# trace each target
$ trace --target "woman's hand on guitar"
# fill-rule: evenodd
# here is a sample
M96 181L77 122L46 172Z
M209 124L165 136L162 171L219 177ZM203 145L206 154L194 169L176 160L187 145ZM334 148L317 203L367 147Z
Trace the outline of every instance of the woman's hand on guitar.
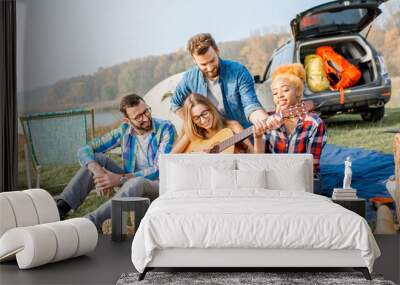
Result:
M275 114L268 117L266 122L267 124L267 128L270 129L276 129L280 127L282 125L283 121L282 117L276 114Z
M258 121L254 123L253 127L253 131L254 139L258 139L262 137L266 130L265 125Z
M217 153L219 152L217 148L214 152L214 146L212 146L207 148L206 148L201 151L201 153L208 153L206 154L213 153Z
M225 149L220 150L220 143L218 142L216 143L214 143L210 146L203 149L202 150L201 152L204 153L211 154L215 153L219 153L225 150Z

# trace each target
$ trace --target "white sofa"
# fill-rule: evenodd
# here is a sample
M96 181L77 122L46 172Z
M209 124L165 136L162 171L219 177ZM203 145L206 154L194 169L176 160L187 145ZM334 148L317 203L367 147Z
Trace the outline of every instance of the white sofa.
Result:
M83 218L78 218L60 221L59 214L54 200L48 192L42 189L29 189L31 190L7 192L0 193L0 262L16 259L20 269L27 269L77 256L83 255L95 249L97 244L98 234L95 225L87 219Z
M153 202L141 223L132 243L132 261L137 270L142 273L140 279L144 278L146 272L157 267L235 267L239 268L254 267L351 267L362 270L366 278L370 278L373 262L381 254L367 223L363 218L320 195L313 194L312 154L177 154L161 156L159 161L160 181L160 197Z

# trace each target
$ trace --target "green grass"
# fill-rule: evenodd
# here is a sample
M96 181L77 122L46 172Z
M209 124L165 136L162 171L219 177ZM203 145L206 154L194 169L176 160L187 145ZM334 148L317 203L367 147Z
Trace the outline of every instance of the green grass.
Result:
M60 166L44 167L41 172L40 187L45 189L53 195L55 195L62 192L62 191L71 178L76 173L79 168L79 164L72 164L74 165ZM18 171L18 189L28 189L25 167L25 160L19 160ZM36 188L36 174L31 167L30 169L31 173L32 188Z
M351 147L357 147L366 149L375 150L386 153L393 153L393 140L394 134L384 132L385 129L398 128L400 129L400 108L388 108L383 120L375 123L365 122L361 119L360 115L337 115L326 120L328 135L328 143L333 144Z
M97 194L93 191L92 191L85 200L83 204L75 211L71 214L69 214L69 217L73 218L74 217L80 217L95 210L96 209L102 204L108 200L106 197L102 196L97 196Z
M54 196L61 193L70 180L79 169L80 167L78 163L72 165L44 167L41 172L40 184L40 188L44 189L51 193ZM82 205L69 216L72 217L80 217L94 210L107 200L107 198L102 196L98 196L95 191L92 191ZM18 189L28 189L25 167L25 161L20 158L24 155L20 155L18 170ZM32 188L36 188L36 175L32 167L30 167L32 186ZM121 159L113 154L112 158L116 161L121 163Z
M41 179L40 188L44 189L48 191L54 196L61 193L64 188L69 181L77 171L81 167L77 164L73 165L49 167L45 167L42 171ZM107 200L107 198L102 196L98 196L95 191L92 191L85 200L83 204L75 211L69 217L80 217L94 210ZM25 165L24 161L19 161L18 184L18 189L28 189L25 169ZM35 176L32 172L32 188L36 188L35 180Z

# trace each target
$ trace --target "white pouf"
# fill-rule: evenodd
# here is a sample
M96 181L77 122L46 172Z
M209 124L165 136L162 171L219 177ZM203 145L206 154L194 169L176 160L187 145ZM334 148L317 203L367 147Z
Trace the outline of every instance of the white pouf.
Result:
M52 196L46 191L42 189L30 189L23 191L4 192L0 193L0 262L10 260L16 259L20 269L26 269L83 255L95 249L97 245L98 235L95 225L89 220L85 218L78 218L61 221L56 204Z
M0 193L0 237L7 231L15 227L29 226L46 223L59 221L60 219L56 204L52 196L46 191L42 189L28 189L30 190L5 192Z
M11 206L10 202L6 198L5 196L0 195L0 237L6 232L11 229L17 227L16 222L12 207Z
M22 191L22 192L29 195L33 202L34 203L37 215L38 215L39 223L40 224L55 222L60 220L59 213L55 202L53 197L46 191L42 189L30 189Z
M20 269L27 269L85 254L95 249L98 239L97 229L91 221L85 218L77 218L69 220L46 224L24 227L20 227L9 230L0 238L0 261L10 260L16 257L17 262Z
M17 227L31 226L39 223L38 216L34 205L32 200L29 195L28 195L22 191L17 191L13 192L5 192L1 193L1 196L6 198L10 204L14 215Z

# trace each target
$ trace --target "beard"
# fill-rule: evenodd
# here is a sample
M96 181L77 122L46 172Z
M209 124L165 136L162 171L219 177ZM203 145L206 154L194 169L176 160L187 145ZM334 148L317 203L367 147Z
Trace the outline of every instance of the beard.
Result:
M216 70L209 72L208 71L206 75L209 79L213 79L218 76L218 69L214 69Z
M207 78L211 80L211 79L215 79L219 74L219 66L217 67L211 71L203 72L203 73Z
M137 130L147 132L151 130L152 128L152 121L150 120L147 122L143 122L139 124L135 124L134 127Z

